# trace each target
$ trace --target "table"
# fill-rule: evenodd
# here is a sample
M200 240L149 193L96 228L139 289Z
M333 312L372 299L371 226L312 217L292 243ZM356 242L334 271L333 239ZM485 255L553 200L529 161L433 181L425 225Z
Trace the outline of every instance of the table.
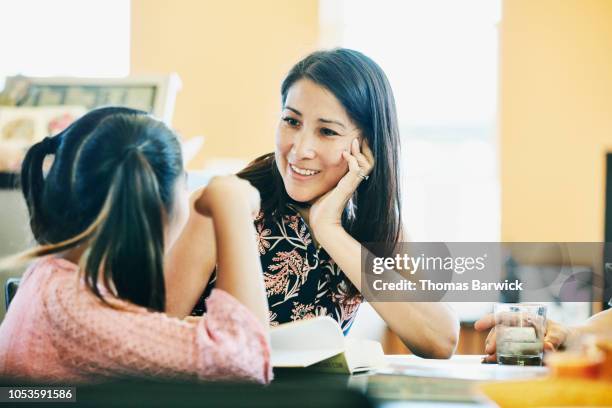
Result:
M104 384L76 386L76 403L53 403L53 407L129 407L136 406L159 407L198 407L205 406L225 408L247 407L252 408L286 407L297 408L373 408L434 407L453 408L495 407L486 401L476 399L476 394L470 390L478 381L500 379L521 378L544 375L547 371L541 367L514 367L480 364L480 356L456 356L449 360L428 360L406 355L387 355L388 369L354 375L323 374L301 369L275 370L276 379L268 386L240 383L197 383L147 380L137 379L132 380L124 379ZM0 380L0 386L28 386L20 382L16 384L9 379Z
M303 371L277 370L275 384L279 386L308 387L314 390L319 387L340 389L345 388L359 391L367 396L375 406L385 408L416 407L441 407L445 408L474 407L494 407L495 405L488 402L474 389L478 382L540 377L547 374L547 369L543 367L528 367L502 366L481 363L482 355L457 355L448 360L429 360L410 355L387 355L388 367L375 372L345 376L334 374L319 374Z

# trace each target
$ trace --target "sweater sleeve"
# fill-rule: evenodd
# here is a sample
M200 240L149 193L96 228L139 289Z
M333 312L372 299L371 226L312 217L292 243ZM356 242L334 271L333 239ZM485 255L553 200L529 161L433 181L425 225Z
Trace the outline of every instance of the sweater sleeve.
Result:
M64 365L76 375L93 380L121 376L137 376L208 380L245 380L268 383L271 377L269 342L262 326L247 308L226 292L216 288L207 301L207 314L196 323L187 322L122 301L113 301L120 309L104 305L101 301L73 279L66 280L62 279L48 286L44 294L43 318L49 323L51 340Z

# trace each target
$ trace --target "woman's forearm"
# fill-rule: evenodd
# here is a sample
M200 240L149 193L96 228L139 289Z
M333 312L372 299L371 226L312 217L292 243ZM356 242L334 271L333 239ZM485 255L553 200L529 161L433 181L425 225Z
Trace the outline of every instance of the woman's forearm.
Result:
M370 302L374 308L387 323L390 329L397 334L406 346L416 355L428 358L450 358L454 353L459 337L459 324L457 316L450 306L444 303L424 302Z
M459 323L454 311L446 303L403 302L369 302L388 325L401 339L411 351L420 356L434 358L448 358L453 354L458 340L459 332ZM314 232L320 243L357 288L361 290L361 245L340 226L330 226L322 230Z

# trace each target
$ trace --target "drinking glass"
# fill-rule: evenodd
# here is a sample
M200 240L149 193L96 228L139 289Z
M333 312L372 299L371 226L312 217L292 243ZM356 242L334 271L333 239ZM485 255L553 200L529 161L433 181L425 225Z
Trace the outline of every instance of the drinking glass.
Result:
M539 304L505 304L501 303L494 305L496 340L496 351L498 364L506 365L537 366L542 365L543 349L544 338L546 329L546 306Z

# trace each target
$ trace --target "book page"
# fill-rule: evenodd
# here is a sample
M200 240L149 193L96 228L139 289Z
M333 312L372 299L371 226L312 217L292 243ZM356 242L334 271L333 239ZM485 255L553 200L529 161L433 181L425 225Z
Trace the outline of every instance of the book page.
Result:
M345 339L343 334L337 322L328 316L321 316L311 319L298 321L280 325L271 329L272 363L273 367L311 367L320 371L350 374L359 371L365 371L383 366L385 362L384 355L380 343L370 340Z
M316 318L283 324L270 330L272 351L272 364L276 367L305 367L343 352L344 348L344 337L340 328L335 320L326 316L316 317Z
M351 373L380 368L386 365L381 344L378 342L373 340L359 339L345 339L345 352L347 363Z
M273 368L274 367L284 368L301 367L308 367L314 364L343 354L343 349L316 349L314 350L279 350L273 351L271 358Z

